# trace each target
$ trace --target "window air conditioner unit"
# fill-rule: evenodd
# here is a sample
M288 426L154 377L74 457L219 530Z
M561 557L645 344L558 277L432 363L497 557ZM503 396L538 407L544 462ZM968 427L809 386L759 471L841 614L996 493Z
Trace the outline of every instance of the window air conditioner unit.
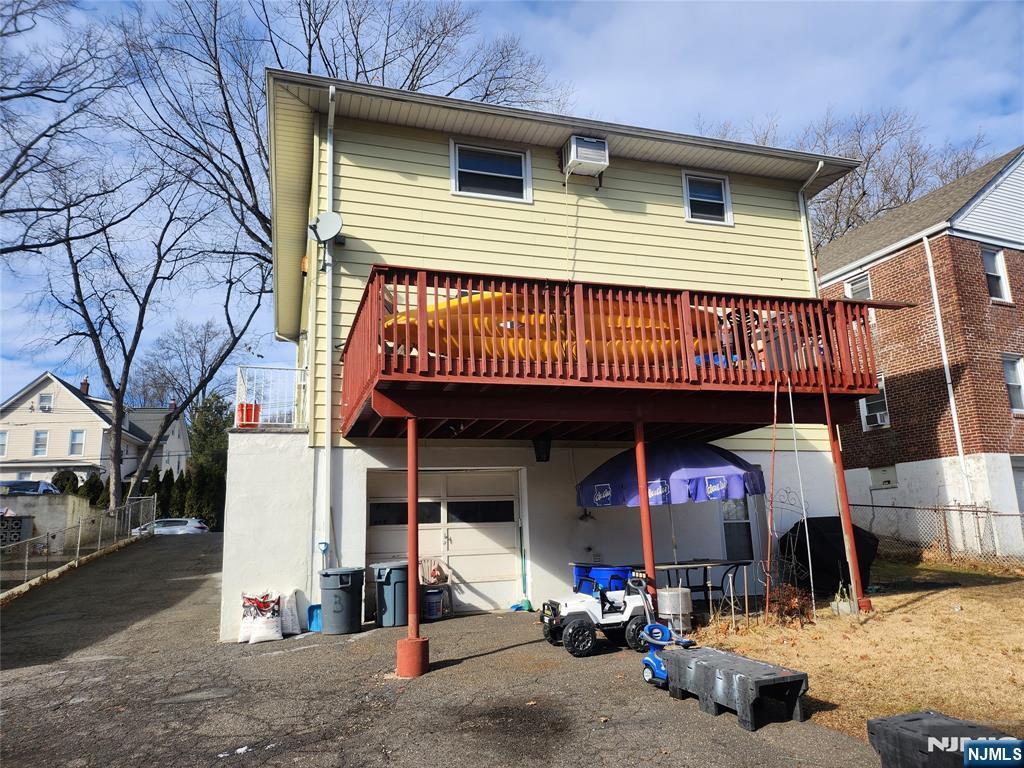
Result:
M609 165L608 143L602 139L572 135L564 146L562 152L563 171L566 175L571 174L590 176L596 177L604 171Z
M883 412L881 413L869 413L865 414L865 422L868 427L883 427L888 426L889 422L888 413Z

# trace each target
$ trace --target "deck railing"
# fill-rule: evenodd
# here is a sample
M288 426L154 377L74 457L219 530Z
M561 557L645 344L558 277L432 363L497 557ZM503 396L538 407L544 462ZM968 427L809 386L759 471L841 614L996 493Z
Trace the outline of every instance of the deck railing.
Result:
M867 305L855 302L595 284L384 267L373 269L344 349L343 403L350 409L362 403L376 379L585 384L589 386L766 390L791 383L796 391L820 391L823 382L836 391L872 390L876 384Z
M307 427L306 406L306 373L305 369L255 366L240 366L237 371L234 427L240 429L302 429Z

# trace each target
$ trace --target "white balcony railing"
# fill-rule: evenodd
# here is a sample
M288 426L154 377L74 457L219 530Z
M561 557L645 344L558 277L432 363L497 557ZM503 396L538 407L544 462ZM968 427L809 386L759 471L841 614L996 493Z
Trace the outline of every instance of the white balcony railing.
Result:
M238 429L305 429L307 425L306 407L307 397L307 379L305 369L273 367L240 366L237 373L234 426Z

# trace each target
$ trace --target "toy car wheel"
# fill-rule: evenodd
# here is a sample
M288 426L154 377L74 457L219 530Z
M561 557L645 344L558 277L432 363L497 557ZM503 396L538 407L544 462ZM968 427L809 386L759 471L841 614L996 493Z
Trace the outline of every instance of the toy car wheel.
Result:
M633 616L627 624L625 630L625 640L628 647L637 652L642 652L646 650L647 644L641 636L643 630L646 625L646 620L644 616Z
M563 645L568 652L575 657L586 657L593 653L596 646L596 633L593 624L584 619L578 619L571 622L564 628L562 639Z
M642 669L642 675L643 679L646 683L653 684L655 683L655 679L654 672L651 667L645 664Z
M547 624L543 624L543 636L546 641L552 645L559 645L562 641L562 631L558 629L554 628Z

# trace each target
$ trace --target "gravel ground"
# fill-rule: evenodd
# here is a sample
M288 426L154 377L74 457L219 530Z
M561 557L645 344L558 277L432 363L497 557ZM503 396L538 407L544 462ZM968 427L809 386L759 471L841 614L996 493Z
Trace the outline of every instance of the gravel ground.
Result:
M694 700L676 701L640 681L638 655L616 648L582 661L544 643L533 615L486 614L427 625L434 668L422 679L401 682L392 675L394 644L402 631L376 630L345 638L311 635L249 647L216 643L221 537L197 537L162 537L132 546L19 598L3 610L0 649L3 739L0 754L4 766L230 766L237 765L374 766L635 765L643 761L680 766L879 766L869 745L811 722L769 724L753 734L741 730L732 714L713 717L700 713Z

